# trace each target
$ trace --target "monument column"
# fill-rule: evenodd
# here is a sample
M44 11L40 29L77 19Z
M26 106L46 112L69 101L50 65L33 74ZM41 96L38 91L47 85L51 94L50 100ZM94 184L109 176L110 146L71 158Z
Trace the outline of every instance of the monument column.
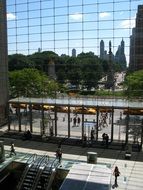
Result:
M0 0L0 126L5 123L7 116L7 111L8 93L8 65L7 60L8 62L7 55L8 57L7 44L7 25L6 8L6 0Z

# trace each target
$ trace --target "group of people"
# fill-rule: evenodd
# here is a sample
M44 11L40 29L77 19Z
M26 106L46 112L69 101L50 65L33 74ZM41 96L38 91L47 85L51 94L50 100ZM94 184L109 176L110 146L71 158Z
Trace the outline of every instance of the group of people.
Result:
M81 120L80 117L75 116L73 119L73 127L79 127L80 125Z
M96 131L92 128L90 133L91 143L92 144L95 137L94 138L95 132ZM84 148L87 144L87 137L86 133L84 133L83 138L83 146Z
M31 140L32 139L32 135L30 131L31 130L26 130L28 131L25 131L23 136L23 140Z

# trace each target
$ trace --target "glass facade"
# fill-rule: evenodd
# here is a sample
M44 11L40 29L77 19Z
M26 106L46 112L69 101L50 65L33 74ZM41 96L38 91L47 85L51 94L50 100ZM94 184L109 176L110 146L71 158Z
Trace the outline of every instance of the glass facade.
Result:
M125 55L127 60L127 65L129 62L129 57L130 37L132 33L132 28L135 27L135 19L138 7L138 5L142 5L142 0L116 0L110 1L106 0L77 0L65 0L61 2L56 0L25 0L21 1L13 0L7 0L8 24L8 34L9 54L19 53L26 54L31 54L38 51L39 48L42 51L53 51L59 55L63 54L70 55L72 54L72 49L76 49L76 53L87 52L92 51L98 56L100 56L100 41L103 40L104 44L104 57L108 58L109 44L110 40L112 44L112 52L114 57L122 40L124 40Z
M33 54L47 51L56 53L61 58L66 56L74 58L83 53L90 53L90 56L94 54L98 58L109 63L109 71L107 79L112 84L115 76L110 62L114 62L119 63L123 71L121 74L119 83L123 82L127 66L132 67L132 62L136 67L132 69L136 70L138 63L134 58L135 44L139 50L138 52L142 51L142 44L139 45L133 42L142 40L142 33L139 38L135 38L138 30L142 31L142 19L142 4L142 0L115 0L111 1L107 0L65 0L61 1L57 0L7 0L7 18L8 40L8 52L9 56L14 54L21 55L28 57ZM90 140L92 127L95 131L95 140L102 139L102 133L108 133L111 141L114 139L126 142L130 139L129 133L131 125L135 125L141 122L142 114L138 118L134 117L127 118L130 116L129 108L142 110L142 103L130 102L130 101L115 99L114 98L107 101L96 98L94 100L78 98L65 97L60 94L61 99L46 99L44 96L39 99L34 99L28 96L29 90L27 86L27 94L28 100L16 99L9 103L12 110L9 119L9 129L23 132L29 129L34 133L36 133L47 136L62 136L78 138L83 138L85 132ZM56 80L56 75L57 67L60 71L60 63L56 65L56 72L52 61L47 60L41 65L37 65L40 61L36 59L37 67L47 72L47 62L49 62L49 72ZM91 78L96 76L91 74L88 67L85 62L86 69L83 67L82 69L86 71L84 77L91 75L90 84L93 79ZM70 71L72 67L73 59L70 63L66 65L66 72ZM79 80L79 73L74 75L73 80ZM138 141L138 139L134 139L131 133L131 140ZM136 57L141 57L141 54L136 53ZM139 143L143 140L139 135ZM97 70L97 64L93 69ZM113 95L114 97L114 88L112 88ZM143 68L140 61L140 68ZM74 65L78 71L78 66ZM20 106L24 103L24 107ZM125 109L129 109L127 113ZM14 103L18 104L15 107ZM142 89L138 89L140 90L142 94ZM19 67L21 66L21 61ZM131 88L131 93L133 92Z

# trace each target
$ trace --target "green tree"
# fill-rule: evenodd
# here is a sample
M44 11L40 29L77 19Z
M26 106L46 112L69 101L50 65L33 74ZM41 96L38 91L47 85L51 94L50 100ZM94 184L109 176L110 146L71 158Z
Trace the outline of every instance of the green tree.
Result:
M39 71L35 69L22 69L24 70L10 72L9 75L10 89L10 93L12 97L22 96L27 97L48 97L46 96L54 97L56 93L59 89L58 84L54 81L49 79L44 73Z
M83 87L86 87L89 91L92 87L96 88L98 83L99 79L101 79L103 74L103 69L100 59L95 55L93 54L95 53L90 52L88 53L82 53L78 55L78 63L80 66L81 71L81 75L82 83Z
M34 66L34 62L28 59L28 57L24 55L20 54L12 54L14 55L9 55L8 58L8 63L9 71L20 70L26 68L32 68Z
M126 76L124 84L125 88L126 88L125 93L128 97L143 97L143 70L139 70L141 71L137 71Z
M56 63L58 60L58 55L55 53L51 51L44 51L42 52L37 52L33 54L28 56L29 59L33 62L34 62L34 68L35 68L42 71L46 73L48 73L48 63L52 60Z

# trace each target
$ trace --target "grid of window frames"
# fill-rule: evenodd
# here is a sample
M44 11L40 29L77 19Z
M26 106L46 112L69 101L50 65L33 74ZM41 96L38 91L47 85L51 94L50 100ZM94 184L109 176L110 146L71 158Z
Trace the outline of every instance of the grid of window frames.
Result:
M138 9L139 5L142 5L142 0L60 0L7 0L7 15L8 37L8 54L11 55L16 54L31 55L37 52L51 51L54 52L61 57L71 56L76 57L83 52L86 53L91 52L103 60L107 61L104 66L106 71L106 63L107 63L116 59L116 62L124 61L128 65L132 60L133 64L135 59L134 52L135 51L134 44L134 27L136 27ZM81 64L85 64L83 70L90 74L90 82L96 79L97 74L91 75L93 74L86 63L86 60L81 60ZM28 130L29 124L32 125L28 117L24 116L21 122L25 128L21 130ZM72 71L72 67L76 65L73 61L77 62L74 58L68 62L66 70L67 73ZM71 77L71 81L75 84L72 80L79 80L80 74L77 68ZM38 118L40 112L34 112L33 117L37 124L37 126L42 126L40 120ZM58 126L68 118L58 113ZM91 62L90 66L92 70L96 70L98 65L93 66ZM113 78L111 77L113 73L112 68L110 68L110 83ZM77 135L72 127L71 136ZM119 127L119 134L116 138L121 139L120 130L120 124ZM15 129L19 125L15 123L11 126ZM55 133L63 135L59 128ZM84 73L84 78L88 78L88 74ZM95 121L95 115L89 119ZM124 116L120 115L120 119L124 119ZM77 136L81 137L81 131ZM139 29L142 31L143 24ZM117 116L120 113L117 109ZM133 48L129 47L131 43ZM87 56L93 54L85 54ZM95 60L99 63L99 59ZM83 83L83 79L79 81ZM40 116L42 121L42 113ZM45 72L45 67L42 68ZM126 71L126 68L122 69ZM34 109L40 109L39 107ZM142 93L142 89L140 89Z
M129 46L130 42L129 40L132 33L132 29L135 25L135 19L138 6L143 2L140 0L73 0L65 0L61 1L57 0L7 0L8 24L8 46L9 54L17 53L28 54L35 52L39 49L43 51L48 50L56 52L60 55L62 54L71 55L72 49L76 49L76 53L86 52L93 51L96 55L100 56L100 41L103 40L104 42L105 51L109 52L109 41L111 41L113 54L115 54L123 38L125 45L125 51L127 59L128 61L129 57Z
M7 0L8 47L8 55L17 53L18 54L30 55L36 52L52 51L60 56L63 55L76 56L83 52L85 53L92 52L103 60L112 61L113 59L117 62L124 61L124 66L128 66L131 61L135 65L137 61L134 52L136 48L131 48L130 44L134 41L134 27L136 27L138 9L138 5L142 5L142 0L70 0L19 0ZM143 48L141 43L139 52ZM138 57L142 55L139 53ZM132 47L134 47L133 43Z

